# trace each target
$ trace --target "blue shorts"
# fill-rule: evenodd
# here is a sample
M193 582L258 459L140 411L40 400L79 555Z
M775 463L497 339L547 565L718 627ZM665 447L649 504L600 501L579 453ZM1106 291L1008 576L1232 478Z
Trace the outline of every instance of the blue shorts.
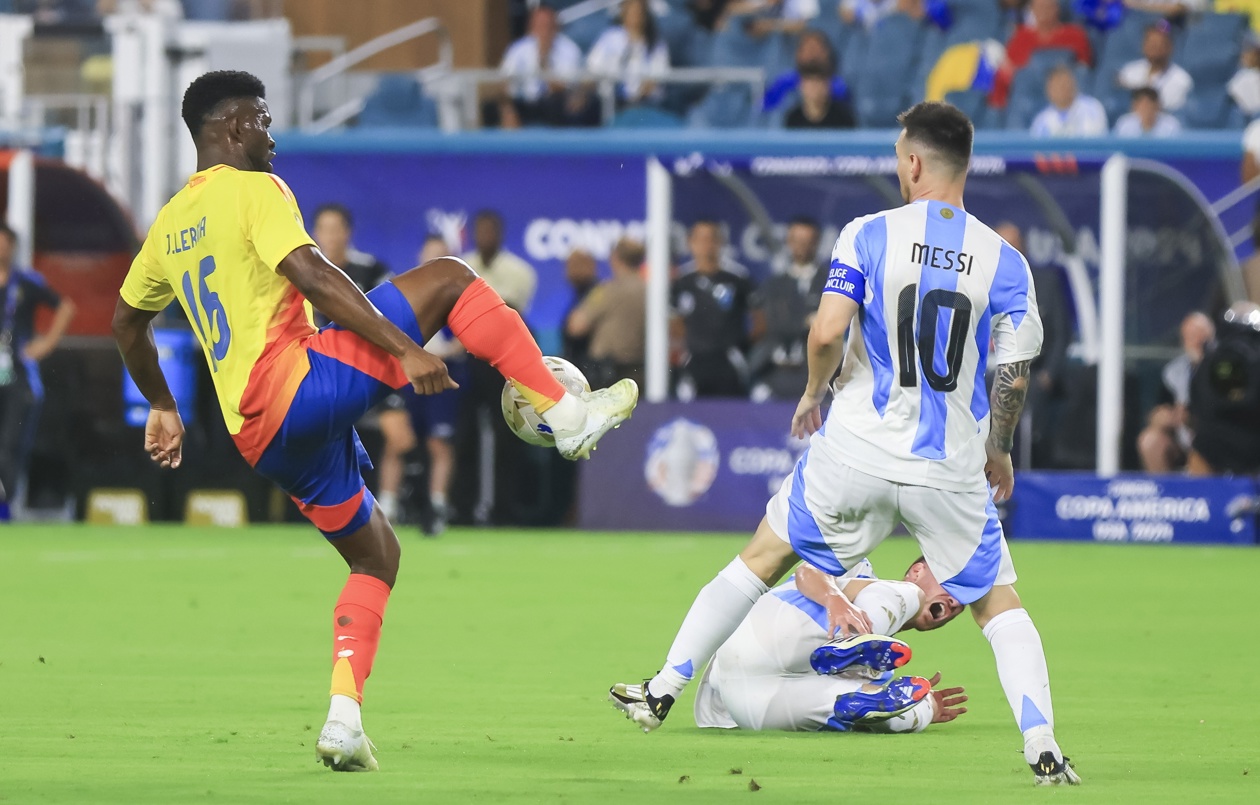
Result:
M302 512L330 540L351 533L366 525L376 502L365 486L361 471L372 466L353 425L370 409L395 390L409 385L396 358L333 322L306 342L311 369L301 382L280 427L255 465L255 469L290 495ZM409 302L391 282L369 291L368 298L386 317L419 345L425 340Z
M467 360L448 361L447 366L451 379L461 387L435 395L420 395L407 389L401 391L415 431L419 438L434 437L449 441L453 439L459 415L459 407L467 380Z

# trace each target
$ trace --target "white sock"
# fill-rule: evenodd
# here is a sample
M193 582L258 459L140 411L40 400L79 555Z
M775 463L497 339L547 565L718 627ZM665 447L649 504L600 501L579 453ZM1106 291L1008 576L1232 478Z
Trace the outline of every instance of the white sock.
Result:
M574 394L566 392L564 396L544 413L540 414L540 418L554 431L569 432L579 431L584 427L586 419L586 404Z
M737 557L700 591L686 616L668 653L665 666L649 683L649 692L654 696L673 695L676 699L696 673L702 670L718 649L735 631L761 595L768 591L767 585L751 571L741 558Z
M330 701L330 705L327 721L339 721L354 730L362 731L361 712L361 706L354 698L339 694L332 694Z
M1059 760L1063 756L1053 736L1054 719L1046 660L1040 636L1027 612L1021 608L1003 612L990 620L983 630L993 649L1000 681L1013 714L1025 740L1024 752L1027 763L1034 763L1043 751L1052 751Z
M445 508L447 504L447 497L445 493L441 492L432 492L430 495L431 504L436 508Z
M382 491L376 498L382 512L388 520L394 520L398 512L398 502L396 493Z

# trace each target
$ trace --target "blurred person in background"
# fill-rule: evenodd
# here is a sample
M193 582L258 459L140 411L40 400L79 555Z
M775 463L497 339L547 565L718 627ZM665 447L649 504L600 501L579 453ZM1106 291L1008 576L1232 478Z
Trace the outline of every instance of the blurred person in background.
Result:
M507 496L514 491L510 479L520 478L528 447L518 439L507 437L502 422L500 399L504 381L499 372L486 362L470 357L466 361L467 375L455 439L460 455L468 458L456 466L458 499L455 507L461 513L470 513L474 523L507 522L514 507ZM505 224L498 211L483 209L473 216L473 249L462 256L464 261L523 318L527 316L537 288L537 273L531 264L504 248Z
M1036 137L1093 137L1106 135L1108 128L1108 121L1105 109L1097 99L1079 92L1074 69L1066 64L1060 64L1052 70L1046 80L1046 95L1050 104L1034 118L1029 132Z
M1205 349L1215 336L1215 326L1208 316L1200 312L1194 312L1185 317L1180 326L1182 354L1167 363L1162 370L1162 402L1149 413L1147 426L1138 436L1138 450L1145 472L1168 473L1184 468L1194 438L1189 425L1189 405L1191 394L1191 381L1196 369L1203 360Z
M536 6L530 13L528 34L511 45L502 59L500 71L510 79L504 95L497 104L497 124L504 128L519 128L524 125L570 126L598 124L598 114L591 116L589 100L579 91L570 91L570 86L563 81L538 77L540 73L549 72L568 77L575 76L583 69L583 55L579 46L559 30L556 9L546 3ZM486 125L496 125L496 120L488 119Z
M564 316L564 322L570 321L574 311L582 305L599 281L596 261L592 255L583 249L575 249L566 260L565 277L573 293L572 300ZM591 337L589 329L579 333L566 326L562 334L564 357L580 369L588 378L592 380L592 369L590 355L590 347Z
M847 99L836 99L832 91L834 75L824 69L811 67L800 74L799 85L800 103L788 112L784 120L784 128L789 129L850 129L855 127L856 123L852 109Z
M617 97L619 107L657 102L662 96L662 91L652 79L670 71L669 53L647 0L625 0L621 6L619 24L609 28L596 40L587 57L587 70L618 80Z
M1239 67L1228 83L1227 90L1230 97L1247 118L1251 119L1260 114L1260 42L1253 33L1249 32L1241 54Z
M1179 21L1189 13L1197 13L1210 10L1212 0L1122 0L1127 8L1159 15L1170 19Z
M750 353L749 371L753 381L752 398L758 402L769 398L796 400L808 377L806 362L806 341L827 276L824 260L819 257L820 227L814 219L802 216L793 219L788 225L785 238L785 252L777 262L774 272L753 295L752 304L761 323L763 334Z
M1073 51L1077 64L1089 66L1092 62L1092 51L1086 31L1077 24L1063 22L1061 7L1058 0L1032 0L1028 7L1031 20L1019 26L1006 43L1006 60L996 74L989 100L991 106L1002 108L1006 106L1009 96L1010 86L1016 72L1026 66L1035 52L1046 49L1065 49Z
M1145 87L1132 92L1131 111L1123 115L1118 119L1114 128L1114 135L1122 137L1173 137L1181 133L1181 122L1175 117L1162 110L1159 95L1153 88Z
M1030 262L1030 270L1036 292L1039 312L1043 328L1043 341L1040 353L1030 366L1031 383L1026 397L1025 413L1031 420L1031 451L1033 467L1050 466L1059 411L1065 394L1068 349L1073 339L1073 327L1063 271L1056 265L1035 265ZM993 228L1006 242L1028 259L1022 231L1018 225L1008 221Z
M1134 90L1144 87L1151 87L1158 92L1162 106L1168 111L1176 111L1182 108L1194 86L1194 81L1185 69L1172 62L1173 43L1168 23L1161 21L1148 27L1145 32L1142 45L1143 58L1126 63L1117 74L1117 83L1125 89Z
M799 88L802 74L821 71L832 75L831 96L838 100L847 100L850 94L846 83L837 75L838 57L827 36L818 30L806 29L798 39L794 59L794 69L775 77L767 87L762 102L763 111L774 111Z
M378 501L386 517L393 521L400 520L400 495L404 470L404 456L416 447L416 438L407 409L407 396L415 393L409 389L401 389L387 396L374 412L383 443L382 451L378 461ZM313 220L312 237L327 259L339 268L365 293L387 282L394 275L387 267L373 256L352 246L354 219L348 208L338 203L327 203L317 207ZM327 318L321 314L316 314L317 323L321 326L328 324Z
M623 237L615 245L610 255L611 278L595 287L568 315L565 328L566 336L572 338L588 337L590 341L588 378L593 388L605 387L623 376L643 383L646 312L646 285L640 271L647 257L643 243Z
M689 231L687 244L691 259L683 263L678 269L678 275L683 276L698 271L710 271L721 270L745 279L749 278L749 269L726 254L726 235L723 225L712 219L701 219L693 223Z
M921 19L924 15L923 0L842 0L837 8L837 12L842 21L849 25L860 25L868 32L872 30L880 20L894 13L904 14L914 19Z
M726 12L728 20L738 17L752 17L741 21L745 30L750 36L761 37L777 33L797 35L803 32L810 21L817 17L820 12L819 0L733 0L727 7Z
M25 473L43 394L39 363L55 350L75 314L74 304L49 288L41 276L32 270L22 270L14 265L18 236L8 225L0 220L0 488L0 515L8 516L8 505L18 495L18 482ZM53 318L47 332L41 335L35 334L34 323L37 311L42 308L53 311Z
M1260 203L1252 219L1252 228L1253 254L1241 265L1241 271L1248 298L1251 302L1260 304Z
M1231 306L1224 314L1215 339L1209 343L1190 383L1189 414L1194 433L1187 459L1187 471L1192 477L1221 474L1254 475L1260 472L1260 384L1255 381L1260 375L1260 305L1249 301L1240 301Z
M420 523L424 536L436 536L443 532L450 517L449 504L450 487L455 468L454 436L466 373L467 352L449 329L443 328L424 345L427 351L444 359L451 377L460 387L435 395L423 396L411 393L404 396L411 416L408 424L413 430L412 442L417 441L416 434L423 438L428 458L427 506L420 506ZM429 234L418 255L418 264L422 265L450 254L451 248L439 234Z
M720 224L711 220L701 220L693 224L689 239L693 260L684 266L682 275L671 286L672 334L685 344L684 362L678 375L677 396L685 401L700 397L720 397L743 396L746 391L746 361L744 355L748 340L748 324L751 290L746 268L741 275L730 270L720 258L723 242Z

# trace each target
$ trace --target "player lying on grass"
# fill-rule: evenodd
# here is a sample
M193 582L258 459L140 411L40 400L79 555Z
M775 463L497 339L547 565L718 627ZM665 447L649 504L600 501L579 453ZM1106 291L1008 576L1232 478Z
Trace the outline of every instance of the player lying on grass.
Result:
M938 673L931 680L913 676L892 677L911 658L909 645L890 636L904 629L924 631L940 628L964 609L941 587L921 557L910 566L901 582L875 579L869 563L864 561L838 579L803 563L790 580L761 597L732 636L720 648L701 679L694 710L697 726L757 730L919 732L932 723L947 723L967 711L962 705L967 699L962 687L937 690ZM854 638L836 637L841 621L840 592L870 618L873 634ZM626 706L614 697L613 702L625 712Z
M679 694L741 623L758 599L801 559L837 577L863 560L901 523L916 538L929 567L957 602L968 606L993 651L999 679L1022 736L1024 756L1038 786L1080 783L1056 741L1048 669L1040 636L1015 589L1016 574L994 504L1009 498L1015 482L1010 452L1028 388L1030 363L1040 352L1042 330L1031 273L1024 257L962 206L975 130L967 116L950 104L925 101L904 112L894 150L903 206L855 219L844 227L833 249L831 267L808 338L808 382L791 424L792 435L809 439L809 447L767 506L766 514L746 548L697 595L656 675L644 685L614 684L612 695L641 694L630 704L635 722L647 732L659 727ZM871 619L840 594L836 612L845 634L869 634ZM984 393L991 343L996 360L992 391ZM833 398L824 429L821 406L831 391Z
M333 667L329 715L317 741L317 757L334 770L372 770L378 766L361 725L360 704L377 649L384 611L399 568L400 543L362 480L361 467L370 464L352 424L393 390L409 385L423 395L455 387L442 360L421 348L426 337L448 327L470 353L492 364L526 397L554 432L557 449L568 459L586 458L602 436L629 416L637 400L637 387L630 379L580 397L569 394L551 373L521 317L461 260L443 257L402 274L364 295L342 271L325 259L306 232L294 195L272 172L274 145L263 83L246 72L222 71L203 74L186 90L181 113L197 146L197 171L159 213L121 288L112 327L127 368L151 405L144 438L146 452L165 469L181 466L184 428L160 366L151 331L152 319L177 298L203 348L228 429L242 455L258 472L281 487L346 560L351 572L334 609ZM312 305L335 323L317 332L312 322Z

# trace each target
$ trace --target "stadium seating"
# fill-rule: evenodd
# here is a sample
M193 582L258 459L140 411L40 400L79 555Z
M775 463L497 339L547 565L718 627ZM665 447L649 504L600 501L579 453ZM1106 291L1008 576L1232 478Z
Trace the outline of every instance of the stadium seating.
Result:
M684 122L682 118L666 110L651 106L633 106L625 109L616 115L611 124L613 128L680 128L684 126Z
M571 39L585 52L589 51L591 47L599 37L612 23L612 18L606 13L599 12L584 16L564 26L564 33Z
M233 7L233 0L182 0L183 9L185 17L190 20L213 21L231 20Z
M384 74L373 93L367 98L364 108L358 116L358 126L363 127L415 127L432 128L438 126L438 116L436 104L424 94L413 74L405 73Z
M991 38L1005 41L1002 30L1002 19L996 0L949 0L948 5L954 21L946 33L947 46L965 42L982 40Z
M737 128L750 126L754 120L754 105L749 95L749 87L741 85L722 85L712 89L705 96L687 115L687 126L694 128Z
M913 100L914 90L905 77L915 75L924 29L916 21L903 14L893 14L881 20L870 34L865 57L860 68L849 82L855 88L857 118L863 127L896 127L896 117Z

